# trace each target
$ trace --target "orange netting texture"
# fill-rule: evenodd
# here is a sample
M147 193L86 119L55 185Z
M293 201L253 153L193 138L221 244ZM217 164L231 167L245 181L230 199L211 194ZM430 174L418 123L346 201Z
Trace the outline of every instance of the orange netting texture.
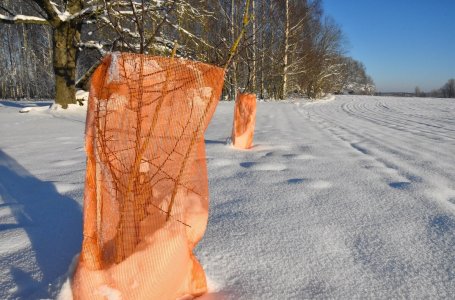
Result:
M235 102L234 117L232 133L232 143L234 147L242 149L247 149L251 148L253 143L254 131L256 119L256 95L248 93L242 93L238 92L237 98Z
M115 53L106 57L93 75L86 124L86 141L87 163L84 203L84 237L80 259L72 283L73 299L174 299L187 295L200 295L207 291L205 273L192 251L205 232L208 218L208 182L204 140L203 135L218 103L224 79L224 69L206 64L182 59Z

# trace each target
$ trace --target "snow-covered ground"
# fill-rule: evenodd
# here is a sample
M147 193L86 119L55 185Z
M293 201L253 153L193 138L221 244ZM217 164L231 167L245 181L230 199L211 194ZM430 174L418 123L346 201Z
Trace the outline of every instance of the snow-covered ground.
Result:
M254 148L248 151L235 150L224 144L231 131L233 103L221 102L205 136L208 160L211 202L211 209L208 229L196 252L210 280L212 292L205 299L399 298L452 298L455 294L455 101L448 99L400 98L349 96L338 96L335 100L315 103L300 101L289 103L259 102ZM79 251L81 240L81 209L85 167L83 135L85 117L82 109L66 112L37 109L20 115L17 110L28 104L2 101L0 105L0 299L30 299L54 297L75 254Z

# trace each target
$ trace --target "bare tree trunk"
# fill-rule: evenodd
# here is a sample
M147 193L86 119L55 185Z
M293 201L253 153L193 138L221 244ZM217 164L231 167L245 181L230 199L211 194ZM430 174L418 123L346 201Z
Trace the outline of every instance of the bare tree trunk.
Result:
M283 68L283 73L282 84L281 99L285 98L287 94L288 74L287 75L288 67L288 63L289 41L289 0L285 0L285 29L284 34L285 32L284 43L284 47Z
M253 18L252 29L252 51L253 49L252 56L253 60L252 71L252 90L254 93L256 92L257 80L256 76L257 68L256 56L257 48L256 30L257 26L257 21L255 9L255 0L252 0L252 14Z
M15 71L16 71L14 64L14 61L12 56L13 50L12 43L14 42L12 38L11 30L8 26L8 32L7 30L9 52L10 68ZM17 81L17 76L12 76L11 79L12 88L9 88L10 92L9 91L9 95L10 93L15 100L17 97L17 95L15 87L18 85L16 81Z
M235 99L238 87L237 80L237 64L235 59L233 59L232 64L232 82L231 99ZM231 0L231 41L233 45L234 43L236 38L235 31L235 0Z
M22 44L21 52L21 56L25 65L21 66L22 70L22 75L21 75L23 82L21 85L23 89L23 94L20 96L27 98L25 99L30 99L30 87L32 79L29 76L29 66L30 68L28 50L29 52L28 46L26 24L21 24L22 38L23 46Z
M270 43L269 64L268 81L267 79L268 87L268 94L269 98L277 99L276 88L277 83L276 81L276 77L275 73L279 71L275 69L276 64L275 60L276 54L274 50L275 39L277 34L275 30L271 30L270 33ZM269 6L269 20L273 20L274 17L273 14L274 5L273 7L273 1L270 1Z
M261 33L261 51L260 56L261 54L260 79L260 99L264 99L265 86L264 73L264 69L265 49L265 32L264 28L265 20L265 8L264 1L262 1L261 8L261 24L262 28Z
M53 66L55 77L55 102L62 105L63 108L67 108L68 104L74 103L76 102L75 95L76 68L76 59L77 49L73 44L72 40L73 36L71 33L76 34L75 30L70 28L69 24L63 23L59 27L55 28L53 34Z
M69 22L63 22L57 27L53 29L53 66L55 77L55 102L59 104L64 108L67 108L68 104L76 103L76 99L75 95L76 89L76 69L78 50L76 43L80 40L81 28L81 24L72 24ZM81 10L82 8L80 1L70 1L68 9L71 14Z

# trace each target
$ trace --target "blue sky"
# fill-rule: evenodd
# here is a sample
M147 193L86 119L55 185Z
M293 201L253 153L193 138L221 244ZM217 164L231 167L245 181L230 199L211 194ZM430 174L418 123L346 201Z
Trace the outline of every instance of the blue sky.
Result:
M455 0L323 0L326 14L332 16L341 27L348 40L348 55L364 63L367 69L367 73L373 77L378 91L413 91L416 86L425 91L441 87L451 78L455 78Z

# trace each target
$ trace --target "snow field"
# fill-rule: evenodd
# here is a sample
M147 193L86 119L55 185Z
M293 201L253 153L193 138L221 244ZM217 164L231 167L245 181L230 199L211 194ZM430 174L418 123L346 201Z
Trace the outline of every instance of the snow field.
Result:
M221 102L205 135L208 163L211 206L208 229L196 252L209 278L211 292L201 299L395 298L449 298L455 294L455 142L455 103L449 99L338 96L332 101L309 103L302 100L286 103L258 102L254 147L247 151L237 150L225 144L232 127L233 103ZM81 210L85 168L83 141L85 114L79 107L64 112L60 110L34 109L24 115L16 112L25 104L3 101L0 110L0 299L30 299L55 297L64 281L64 276L81 244Z

